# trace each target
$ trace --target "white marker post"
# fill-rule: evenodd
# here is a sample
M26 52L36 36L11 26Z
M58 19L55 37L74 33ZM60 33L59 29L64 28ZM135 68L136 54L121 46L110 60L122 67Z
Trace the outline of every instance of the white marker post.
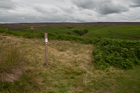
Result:
M47 33L44 34L45 40L45 53L46 65L48 65L48 44L47 46L48 42L48 38Z

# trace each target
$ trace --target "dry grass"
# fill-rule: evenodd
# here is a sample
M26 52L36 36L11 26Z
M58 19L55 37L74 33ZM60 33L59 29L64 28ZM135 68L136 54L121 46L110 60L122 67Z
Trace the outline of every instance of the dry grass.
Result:
M0 35L0 45L1 43L0 50L0 65L1 63L0 68L0 81L13 82L19 78L22 74L22 69L21 65L23 65L24 61L26 61L24 57L24 53L26 53L21 50L19 45L15 43L17 42L15 40L13 43L12 39L14 38L8 36L4 36Z
M107 83L108 86L112 85L115 86L116 81L113 79L108 79L110 78L108 77L113 78L118 74L120 73L120 70L118 70L112 67L108 69L103 71L99 70L95 70L94 66L92 64L92 55L93 45L82 44L80 43L68 41L56 41L50 40L48 44L48 46L49 66L45 66L45 46L44 39L28 39L11 36L4 36L0 33L0 44L4 44L8 43L10 44L15 43L17 47L21 47L22 49L26 54L25 53L25 58L28 59L28 60L24 66L22 67L24 70L29 81L30 82L37 82L37 86L41 86L41 90L37 91L37 92L43 93L41 92L48 93L67 93L93 93L91 92L97 93L101 93L104 91L104 93L110 93L108 89L107 90L105 86L102 86ZM20 74L18 73L14 73L18 75L13 80L13 75L9 74L10 75L2 75L5 77L10 77L12 81L13 81L19 78ZM113 81L110 83L108 82ZM106 90L105 92L104 89L106 89ZM15 72L17 71L12 71ZM9 80L4 80L7 81Z
M17 67L13 69L10 69L10 74L9 72L1 73L0 76L0 81L7 82L14 82L14 81L19 79L19 78L22 74L22 69L21 68L17 68Z
M30 29L34 29L33 25L32 27L31 25Z
M86 45L73 42L63 41L55 41L55 43L51 43L50 41L49 46L49 56L53 56L48 58L51 58L49 59L51 64L56 62L60 62L59 66L60 65L63 65L68 66L75 67L86 70L89 68L93 68L93 66L88 67L90 66L89 65L92 61L92 57L91 55L93 54L91 54L93 47L92 45Z

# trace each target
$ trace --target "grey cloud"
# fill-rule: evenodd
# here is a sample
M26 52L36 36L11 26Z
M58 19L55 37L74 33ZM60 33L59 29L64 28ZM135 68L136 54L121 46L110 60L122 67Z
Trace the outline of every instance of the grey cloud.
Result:
M23 16L25 17L21 16L17 15L19 16L14 16L4 17L0 17L0 22L5 22L3 23L8 22L9 24L9 22L24 23L25 22L26 23L30 22L28 23L33 22L69 22L76 21L76 22L80 20L78 19L73 18L75 17L70 17L66 15L60 16L52 16L46 17L48 16L44 17L40 17L38 18L34 16Z
M29 17L15 16L11 16L7 17L0 17L0 21L1 20L0 22L33 22L37 22L37 20L35 20L35 17L30 17L29 15Z
M129 5L129 7L134 7L132 8L136 7L140 7L140 4L136 4L132 5Z
M48 12L47 9L37 6L35 6L32 8L39 12L43 13L47 13Z
M117 13L125 12L129 10L128 8L119 4L115 4L115 3L111 1L113 0L103 0L99 1L91 0L83 0L81 1L77 0L73 0L73 3L78 7L82 7L80 8L86 9L97 10L95 11L101 14L106 14L104 15L108 14Z
M140 0L133 0L133 2L138 3L140 4Z
M140 7L140 0L134 0L131 2L135 3L128 6L130 7Z
M79 0L81 1L77 0L73 0L72 2L77 6L85 9L91 9L95 7L95 4L93 0Z
M84 21L82 22L87 21L82 19L83 18L78 17L78 18L74 16L67 14L53 14L49 13L51 14L36 15L32 14L24 14L20 15L20 14L15 15L13 14L8 15L2 14L4 15L0 16L0 22L6 23L4 22L9 23L13 22L16 23L23 23L38 22L80 22Z
M11 0L0 0L0 9L12 9L16 6L15 5Z
M57 13L58 11L58 10L54 8L50 8L50 9L44 7L38 6L34 6L33 9L35 9L35 10L44 14L45 13L49 14L52 13Z
M121 5L116 4L118 5L108 2L106 3L104 3L100 5L99 4L97 8L96 6L96 11L100 13L101 14L106 14L119 13L128 11L129 9Z
M47 13L43 13L38 15L39 14L35 14L38 12L29 14L28 13L22 14L17 14L19 13L15 14L11 13L11 15L10 12L6 12L9 13L10 15L5 15L7 14L2 11L1 10L0 12L2 12L2 15L0 15L0 22L5 22L3 23L8 22L13 22L22 23L26 22L24 23L28 22L26 23L31 22L65 22L78 21L78 19L74 18L76 17L71 16L68 14L63 14L59 13L61 14L57 13L51 13L49 10Z
M127 12L131 6L132 7L139 7L140 3L140 0L42 0L41 2L38 0L28 0L28 3L27 0L0 0L0 22L44 22L84 22L111 21L140 21L140 15L136 13L140 12L139 11L139 8L133 9L128 12ZM8 10L11 9L13 10ZM124 12L126 13L121 13Z
M72 14L77 10L73 7L66 7L68 8L64 7L61 7L59 8L67 14Z

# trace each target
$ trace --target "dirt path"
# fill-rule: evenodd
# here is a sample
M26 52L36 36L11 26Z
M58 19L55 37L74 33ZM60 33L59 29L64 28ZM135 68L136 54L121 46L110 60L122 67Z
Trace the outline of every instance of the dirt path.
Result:
M127 35L120 34L109 31L108 32L121 36L130 37L131 38L140 39L140 37L136 37Z

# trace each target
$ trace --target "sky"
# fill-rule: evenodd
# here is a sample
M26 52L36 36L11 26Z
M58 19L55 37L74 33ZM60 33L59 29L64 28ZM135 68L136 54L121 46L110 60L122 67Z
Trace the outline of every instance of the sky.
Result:
M44 22L140 22L140 0L0 0L0 23L25 23Z

